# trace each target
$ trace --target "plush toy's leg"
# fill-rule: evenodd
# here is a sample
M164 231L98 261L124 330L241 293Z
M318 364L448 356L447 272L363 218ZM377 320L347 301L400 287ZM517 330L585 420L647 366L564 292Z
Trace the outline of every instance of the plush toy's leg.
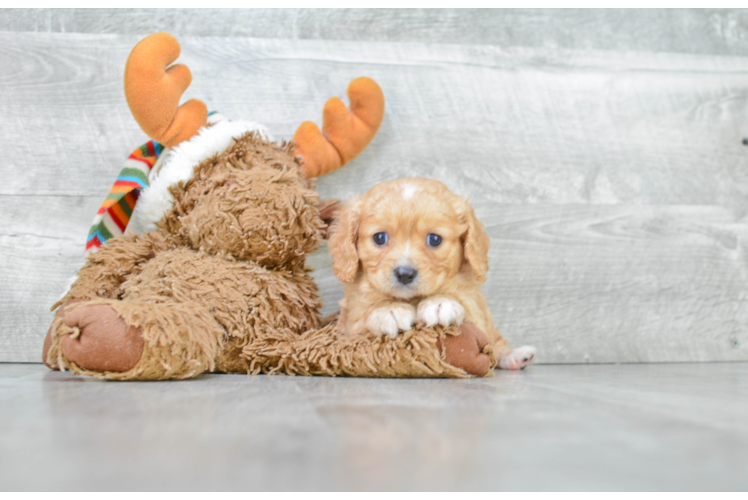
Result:
M150 302L162 301L166 297L178 303L202 308L210 312L221 331L221 343L225 345L231 338L252 339L273 330L286 328L298 333L318 326L320 304L316 285L310 275L302 269L292 271L275 271L253 263L228 260L222 257L185 249L177 249L159 255L142 267L141 272L123 285L123 300L142 300Z
M110 298L115 299L120 297L122 293L121 285L135 272L137 268L167 249L174 248L176 243L163 237L156 233L151 233L140 236L129 234L120 236L111 240L98 251L89 256L86 263L78 272L78 277L64 298L53 305L52 310L71 300L78 299Z
M51 307L52 309L59 308L53 324L64 316L66 308L73 304L81 301L102 298L119 298L122 294L122 284L136 271L137 267L142 265L151 259L158 253L175 246L174 242L154 233L141 236L130 234L121 236L112 240L97 252L88 257L87 262L78 273L78 277L64 297ZM52 369L58 369L58 364L48 362L48 353L52 343L52 325L45 338L42 356L43 362Z
M249 370L249 366L247 362L242 356L242 349L248 343L248 338L232 337L222 347L215 360L215 371L223 373L237 373L246 374Z
M309 331L300 336L282 331L250 342L243 350L243 356L247 359L252 373L274 373L314 375L373 377L465 377L473 375L483 376L491 373L490 367L495 363L492 347L481 331L469 324L447 329L440 327L427 328L421 327L399 335L392 340L386 337L346 336L337 334L337 322L333 321L320 329Z
M134 301L96 299L65 305L50 329L46 363L79 374L85 374L99 378L121 380L149 380L190 378L214 367L214 359L220 348L219 341L222 331L209 312L198 306L166 302L157 304Z
M268 270L259 265L233 261L183 248L164 251L138 267L138 272L121 284L121 300L96 299L65 306L53 325L45 359L48 365L102 378L128 380L188 378L208 370L246 373L247 365L240 355L243 347L251 340L282 330L297 333L318 326L318 302L315 283L302 268L293 272ZM139 336L142 341L141 353L138 357Z

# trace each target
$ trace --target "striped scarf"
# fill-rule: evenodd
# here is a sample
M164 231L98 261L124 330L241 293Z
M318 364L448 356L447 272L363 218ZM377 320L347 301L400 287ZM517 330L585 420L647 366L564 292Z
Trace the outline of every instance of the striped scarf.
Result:
M128 224L141 189L149 185L148 177L151 170L157 161L164 148L161 144L152 140L138 148L128 157L114 185L98 211L88 234L86 246L86 255L93 253L110 239L123 234Z

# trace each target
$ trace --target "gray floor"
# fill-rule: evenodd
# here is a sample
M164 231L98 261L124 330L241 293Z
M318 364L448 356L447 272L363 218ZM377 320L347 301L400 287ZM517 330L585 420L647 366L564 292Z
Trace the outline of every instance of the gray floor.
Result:
M748 363L704 364L546 365L478 380L389 380L209 375L187 382L113 383L75 377L32 364L0 364L0 490L285 489L647 490L748 490Z

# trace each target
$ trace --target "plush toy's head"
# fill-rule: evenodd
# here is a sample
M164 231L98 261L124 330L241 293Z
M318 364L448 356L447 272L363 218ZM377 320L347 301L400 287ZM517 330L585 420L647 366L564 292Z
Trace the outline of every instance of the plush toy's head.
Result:
M317 207L319 199L287 145L277 145L254 133L247 133L221 154L204 161L195 170L194 176L185 183L179 183L171 189L175 204L159 224L164 232L174 235L193 248L212 254L226 254L241 260L250 260L272 268L292 268L303 263L305 257L317 247L322 222Z
M126 229L138 233L161 230L194 249L257 262L267 267L296 268L316 248L323 225L317 206L319 201L312 184L313 178L336 170L358 155L376 134L384 113L384 99L381 89L373 80L363 77L352 80L347 91L351 104L349 110L338 97L330 99L324 107L322 131L312 122L301 123L290 144L270 142L262 126L241 120L229 121L208 113L203 102L191 100L179 107L180 96L190 84L191 76L187 66L169 65L179 56L179 44L170 34L158 33L142 39L131 52L125 71L125 94L134 117L151 138L168 148L148 173L149 185L139 195L138 204L132 208L132 220ZM107 214L112 202L101 209Z
M155 33L143 39L134 47L127 61L125 72L125 94L132 114L143 130L152 138L170 148L188 140L199 132L209 121L207 107L203 102L193 99L179 106L180 97L190 84L192 77L188 68L180 64L169 66L180 55L180 46L174 37L167 33ZM339 169L363 151L376 134L384 116L384 96L379 86L371 78L361 77L352 81L347 90L351 104L349 110L339 97L330 98L323 109L323 127L321 131L313 122L303 122L293 136L294 154L303 157L303 171L308 178L317 177Z

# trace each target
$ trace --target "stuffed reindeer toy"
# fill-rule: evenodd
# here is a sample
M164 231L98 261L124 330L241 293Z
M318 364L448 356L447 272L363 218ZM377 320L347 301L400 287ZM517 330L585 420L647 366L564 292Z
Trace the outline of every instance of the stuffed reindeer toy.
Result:
M396 338L349 337L338 332L336 316L321 320L318 290L304 261L324 237L336 207L335 201L320 202L312 180L342 167L359 154L374 137L384 115L384 96L378 85L369 78L353 79L348 88L350 110L336 97L324 106L322 131L311 122L302 123L290 143L271 141L262 125L210 115L204 103L193 99L179 106L179 99L192 80L188 67L172 65L181 51L173 36L159 32L145 38L132 51L125 67L125 95L135 120L152 140L133 153L97 215L87 241L88 258L66 295L52 307L58 310L44 342L43 361L48 367L112 380L154 380L191 378L207 371L231 373L268 373L386 377L460 377L489 374L495 359L483 333L470 324L450 328L418 326Z

